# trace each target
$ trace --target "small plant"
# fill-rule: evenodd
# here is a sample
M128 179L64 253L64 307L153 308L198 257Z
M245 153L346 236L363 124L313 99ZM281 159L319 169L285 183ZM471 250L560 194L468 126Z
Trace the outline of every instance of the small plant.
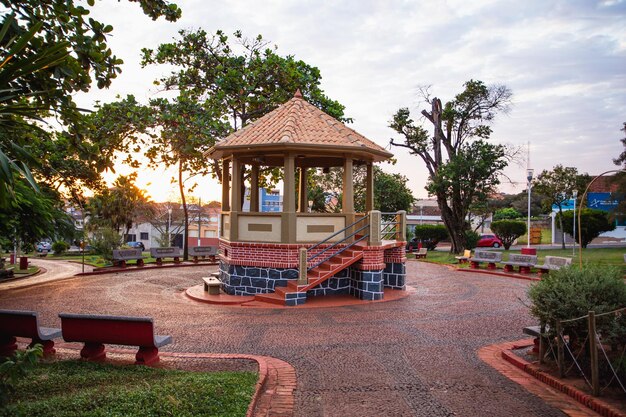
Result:
M113 250L119 248L122 243L122 238L117 231L110 227L101 227L93 232L93 234L89 242L92 247L94 252L99 255L107 261L112 261L112 254Z
M55 241L51 246L52 250L55 255L61 255L65 253L69 248L69 244L64 241Z
M465 233L465 249L467 249L471 250L477 247L478 242L480 239L480 235L476 232L471 230L467 230Z
M35 366L43 355L43 347L39 343L25 351L17 351L12 358L4 358L4 361L0 363L0 404L5 404L11 394L14 390L14 387L20 379L26 376L29 370Z
M501 240L505 250L509 250L514 241L519 237L526 233L526 225L524 222L512 220L499 220L491 223L491 228L497 237Z

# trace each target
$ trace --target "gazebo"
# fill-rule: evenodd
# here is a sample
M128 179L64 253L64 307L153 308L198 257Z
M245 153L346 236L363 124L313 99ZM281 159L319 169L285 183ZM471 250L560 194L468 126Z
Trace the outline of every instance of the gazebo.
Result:
M287 305L297 305L305 302L307 296L335 294L352 294L362 299L375 300L383 298L385 287L404 289L405 264L405 212L382 214L388 221L381 220L381 213L373 210L374 198L373 164L391 158L392 154L309 103L297 91L293 98L266 115L229 136L208 151L207 156L220 162L222 173L222 205L220 241L220 279L223 292L234 295L255 295L257 299ZM310 213L307 195L307 177L309 169L326 169L332 167L343 167L341 213ZM263 168L283 168L282 212L259 212L259 173ZM356 213L354 207L353 172L356 165L366 165L366 213ZM249 211L244 211L244 173L249 171ZM300 181L296 188L296 169Z

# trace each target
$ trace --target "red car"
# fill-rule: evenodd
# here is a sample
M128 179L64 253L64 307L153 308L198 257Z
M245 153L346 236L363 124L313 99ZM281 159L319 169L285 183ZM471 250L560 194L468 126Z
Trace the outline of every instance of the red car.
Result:
M491 247L498 248L503 246L502 241L496 236L492 234L488 234L486 235L481 235L480 239L477 244L477 247Z

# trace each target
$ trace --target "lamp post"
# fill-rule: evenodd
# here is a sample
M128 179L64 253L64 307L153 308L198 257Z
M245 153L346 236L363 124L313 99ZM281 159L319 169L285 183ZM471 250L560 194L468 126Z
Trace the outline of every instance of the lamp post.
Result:
M531 188L533 175L534 171L532 168L528 168L527 171L527 182L528 198L528 202L527 225L528 236L527 241L527 248L530 248L530 236L531 238L530 229L531 207Z
M575 256L576 240L576 208L577 200L578 190L573 190L574 207L573 218L573 232L572 236L574 240L573 245L572 252L572 256Z
M171 240L171 220L172 208L170 207L168 207L168 227L167 229L168 247L172 245Z

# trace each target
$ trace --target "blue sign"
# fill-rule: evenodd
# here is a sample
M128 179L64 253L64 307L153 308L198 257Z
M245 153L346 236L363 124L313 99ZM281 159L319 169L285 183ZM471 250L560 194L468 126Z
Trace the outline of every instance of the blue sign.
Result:
M576 199L570 199L561 203L561 207L562 211L565 211L574 210L575 200ZM558 212L560 208L556 205L552 205L552 211L554 212Z
M611 193L605 192L603 193L588 193L587 202L587 207L589 208L601 210L606 211L611 211L615 209L619 203L619 200L611 197Z

